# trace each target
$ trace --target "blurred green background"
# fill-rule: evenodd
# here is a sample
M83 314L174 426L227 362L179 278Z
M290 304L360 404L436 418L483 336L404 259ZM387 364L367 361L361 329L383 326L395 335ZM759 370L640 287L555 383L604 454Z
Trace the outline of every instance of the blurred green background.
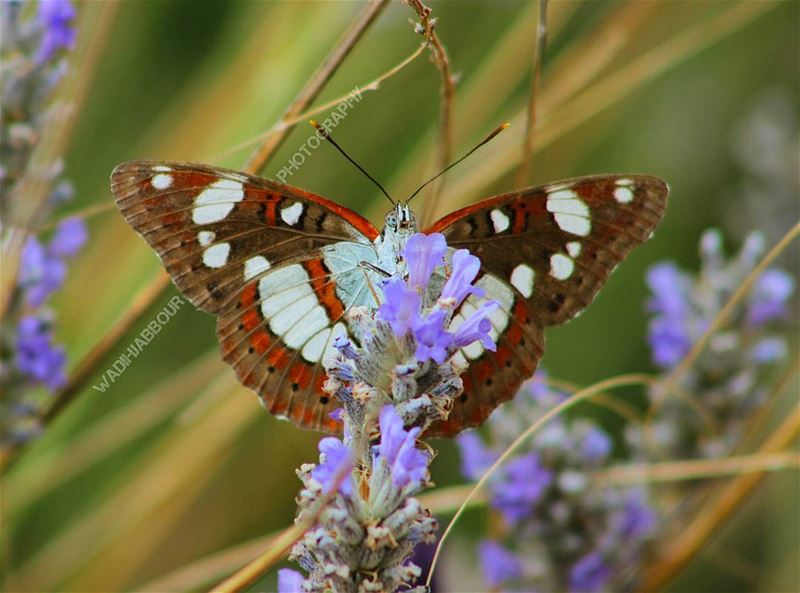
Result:
M644 270L664 257L694 268L699 234L710 225L729 230L730 248L737 247L742 231L761 226L772 243L798 219L797 195L790 197L785 215L751 219L746 188L754 177L747 163L747 122L773 98L787 109L766 108L796 140L800 2L575 1L551 3L549 44L542 85L540 129L530 184L601 172L653 173L667 180L673 192L666 218L653 240L630 256L584 316L550 332L543 365L555 376L581 385L629 371L651 370L645 343ZM6 591L99 591L139 589L206 556L289 525L299 484L293 469L315 458L318 436L270 417L217 357L213 318L185 305L105 394L88 388L9 473L3 486ZM67 172L77 188L70 212L111 202L108 174L121 161L142 158L172 159L242 167L251 149L230 150L271 127L364 4L354 2L150 2L129 0L118 5L66 155ZM458 84L453 108L455 154L461 154L503 120L513 127L452 173L431 209L439 214L513 187L528 94L537 7L532 1L431 2ZM408 195L435 167L440 105L440 77L426 51L404 69L362 97L333 133L338 142L394 195ZM672 588L677 591L789 591L797 581L797 473L773 477L728 529ZM111 208L88 218L92 237L57 301L59 335L75 366L129 307L136 294L158 276L161 264L145 244ZM323 104L380 75L414 52L421 40L408 20L415 17L407 5L392 1L314 103ZM379 224L386 208L375 189L330 147L323 145L286 181L354 208ZM95 369L92 384L176 292L171 286ZM442 573L449 590L481 590L456 576L473 551L463 543L454 543ZM438 486L460 482L454 445L440 441L432 475ZM273 177L312 132L300 123L262 173ZM83 4L85 40L101 33L95 19L103 3ZM470 513L456 534L478 530L482 514ZM208 584L189 568L187 580L199 591ZM617 419L586 406L612 429ZM86 55L75 52L71 67L80 68ZM270 575L260 589L273 587Z

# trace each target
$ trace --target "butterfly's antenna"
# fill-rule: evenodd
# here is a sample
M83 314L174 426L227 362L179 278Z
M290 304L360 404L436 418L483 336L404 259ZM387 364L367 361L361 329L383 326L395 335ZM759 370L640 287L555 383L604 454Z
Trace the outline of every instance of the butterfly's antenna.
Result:
M355 166L370 180L375 184L393 205L397 204L389 195L382 185L376 180L362 167L355 161L335 142L326 129L319 124L314 120L310 120L310 124L316 128L325 139L329 142L350 162Z
M411 196L405 201L408 203L424 188L449 170L463 161L471 155L477 150L489 142L500 133L511 125L507 122L502 124L495 129L485 138L464 155L446 167L438 173L426 181L411 194Z

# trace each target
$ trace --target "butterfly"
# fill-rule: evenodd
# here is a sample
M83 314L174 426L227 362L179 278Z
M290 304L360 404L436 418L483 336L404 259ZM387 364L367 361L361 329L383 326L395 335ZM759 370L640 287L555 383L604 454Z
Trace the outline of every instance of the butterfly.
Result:
M306 428L335 432L341 425L329 416L340 405L321 389L325 380L324 362L334 355L333 341L338 335L351 335L346 312L353 306L376 307L370 285L378 285L381 278L374 270L394 269L405 239L418 229L407 202L398 202L387 215L382 231L350 209L307 191L233 170L181 162L135 161L121 164L113 171L111 183L117 205L128 222L156 251L175 284L197 308L217 316L217 335L222 355L244 385L257 393L268 411ZM427 436L452 436L466 428L480 425L497 405L513 397L523 381L533 374L544 349L543 328L563 323L583 311L625 255L650 237L666 209L668 187L661 179L643 175L603 175L578 178L502 194L455 211L421 232L443 234L452 249L466 248L483 262L476 284L486 293L469 297L454 318L455 323L488 298L501 303L491 317L494 353L476 343L454 354L466 368L462 376L464 389L446 420L428 427Z

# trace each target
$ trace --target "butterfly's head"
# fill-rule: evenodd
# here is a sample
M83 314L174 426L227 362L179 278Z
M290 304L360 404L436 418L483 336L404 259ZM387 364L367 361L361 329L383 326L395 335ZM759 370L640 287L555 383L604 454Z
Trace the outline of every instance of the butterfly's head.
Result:
M409 236L417 232L417 220L407 203L397 203L393 209L388 212L385 218L385 230L402 236Z
M417 221L415 216L408 205L404 203L397 203L393 209L388 212L385 218L385 225L381 237L381 241L397 258L403 251L406 243L411 236L417 232Z

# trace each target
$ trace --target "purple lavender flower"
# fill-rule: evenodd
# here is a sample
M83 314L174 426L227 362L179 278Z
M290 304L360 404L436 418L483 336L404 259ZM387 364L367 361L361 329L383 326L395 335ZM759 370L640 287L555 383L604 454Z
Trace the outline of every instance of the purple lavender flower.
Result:
M610 453L612 448L612 444L610 439L606 433L598 428L592 427L587 433L584 438L581 447L582 453L588 460L595 461L601 461L607 458Z
M603 591L613 573L599 552L591 552L576 562L570 571L569 580L569 590L573 593L593 593Z
M436 310L416 324L414 330L417 346L415 356L420 363L432 360L439 364L444 363L448 356L448 350L453 343L453 336L445 330L446 313L442 310Z
M458 307L466 297L472 294L479 297L484 295L484 291L478 287L472 285L480 269L480 260L476 257L470 254L467 249L456 250L451 259L452 272L442 290L440 301L453 301L453 308Z
M87 231L84 222L78 218L68 218L61 223L57 228L53 237L48 247L48 251L54 256L63 259L76 256L87 240Z
M531 515L537 502L552 482L553 478L552 472L542 466L538 455L535 451L516 458L506 464L502 473L502 479L495 482L492 490L493 494L491 504L501 512L508 523L514 523Z
M628 497L623 511L620 517L616 528L621 538L625 540L640 539L644 538L650 534L655 529L657 521L655 513L648 505L642 492L638 491L632 491Z
M38 4L37 21L43 30L41 42L35 57L35 61L40 64L50 60L60 49L74 49L77 35L76 30L69 24L76 18L76 11L69 0L40 0Z
M522 575L522 563L517 556L497 542L492 540L484 540L479 545L479 555L481 564L482 572L487 585L491 588L497 588L509 581L519 579Z
M494 462L498 458L495 453L485 446L481 438L474 432L463 432L456 437L456 442L460 450L461 462L461 471L469 480L478 480L483 474Z
M382 408L379 417L381 441L373 454L376 464L379 458L383 458L389 466L393 484L399 489L411 484L415 486L420 484L425 478L429 461L429 456L415 446L417 438L421 431L419 426L406 431L401 418L390 404Z
M421 303L421 298L416 291L408 288L404 280L400 278L391 278L384 283L383 290L385 302L379 307L377 313L380 318L389 323L397 336L404 337L418 322Z
M673 316L683 315L689 307L687 294L691 287L689 279L671 262L665 262L652 266L647 273L647 283L653 294L647 304L648 310L656 313Z
M325 493L329 493L338 480L342 480L339 486L339 492L344 495L350 495L353 489L352 480L350 473L355 465L351 452L342 441L334 437L327 437L320 440L318 447L320 454L320 462L312 472L312 477L321 484Z
M61 259L50 254L41 244L36 237L32 236L26 241L21 254L19 276L18 281L25 293L25 300L31 307L38 307L42 305L48 296L60 288L64 281L67 270L66 265Z
M768 269L757 280L750 299L747 315L747 321L750 326L759 327L773 320L787 316L788 312L787 302L794 291L794 279L784 271L777 269Z
M447 248L444 236L438 233L427 235L418 232L410 238L406 244L404 254L408 270L408 283L412 288L421 289L427 286L436 267L443 263Z
M16 346L16 365L19 370L33 380L46 386L52 391L64 385L66 381L64 369L66 362L66 356L63 348L56 346L52 343L52 332L48 324L44 320L34 316L22 317L17 327Z
M484 303L462 323L455 329L454 342L455 346L460 347L466 346L476 341L480 341L484 348L492 351L496 351L496 345L489 333L493 327L488 317L490 313L499 307L498 301L489 301Z
M305 590L303 588L304 578L302 574L296 571L289 569L280 569L278 572L278 593L301 593Z

